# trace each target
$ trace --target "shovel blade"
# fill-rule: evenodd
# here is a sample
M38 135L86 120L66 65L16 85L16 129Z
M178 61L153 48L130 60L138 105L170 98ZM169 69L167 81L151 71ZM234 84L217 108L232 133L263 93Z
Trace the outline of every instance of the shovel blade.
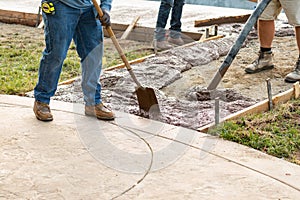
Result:
M137 96L137 97L140 109L141 110L147 113L152 112L160 113L158 102L158 101L155 94L154 90L152 88L148 88L140 87L136 90Z

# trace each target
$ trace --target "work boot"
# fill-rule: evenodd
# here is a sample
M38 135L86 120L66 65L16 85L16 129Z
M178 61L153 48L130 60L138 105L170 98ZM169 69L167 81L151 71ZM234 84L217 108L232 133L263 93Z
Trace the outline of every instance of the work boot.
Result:
M98 119L105 120L113 120L115 117L113 112L109 109L102 103L101 103L94 106L85 106L85 115L97 117Z
M53 120L53 116L52 116L50 108L48 104L37 101L35 101L34 104L33 110L37 119L43 121L51 121Z
M269 52L260 52L259 55L258 59L257 59L251 64L246 68L245 67L245 72L248 73L252 74L253 73L257 73L261 71L269 69L273 69L274 68L273 61L273 56L272 51L267 51Z
M285 79L286 82L294 83L295 82L300 81L300 60L298 60L295 65L295 69L286 76Z
M166 50L172 48L172 45L171 45L165 40L161 41L154 41L156 42L155 47L156 45L157 50Z
M177 38L168 37L168 42L172 44L174 44L178 46L184 45L185 44L182 38L181 37Z

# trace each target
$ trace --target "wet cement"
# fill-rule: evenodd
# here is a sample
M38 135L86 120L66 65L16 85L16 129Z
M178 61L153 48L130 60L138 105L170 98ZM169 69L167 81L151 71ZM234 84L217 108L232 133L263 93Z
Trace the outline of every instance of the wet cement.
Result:
M205 125L214 121L214 113L215 97L220 97L220 106L221 118L256 103L255 101L242 95L232 89L219 90L214 92L203 93L203 86L195 85L183 91L178 87L178 93L184 93L184 95L172 96L164 94L164 88L171 85L176 81L181 79L183 73L208 63L225 55L235 41L235 37L227 37L222 39L203 43L198 43L191 46L180 48L175 48L169 51L148 59L142 63L131 66L141 84L154 89L158 100L161 113L159 116L157 114L150 111L150 115L146 115L147 117L174 125L195 129ZM105 103L114 110L121 111L142 116L146 116L140 112L136 94L135 93L136 86L126 69L119 69L121 70L109 71L104 72L101 77L102 93L102 98ZM64 85L59 87L53 99L70 102L84 103L80 84L81 80L79 79L69 85Z
M212 78L216 69L211 69L211 64L227 54L237 37L237 33L242 29L242 25L236 24L231 27L234 32L224 38L203 43L195 43L189 46L174 48L166 52L161 52L157 56L149 58L139 64L132 65L133 70L142 85L154 89L159 103L161 115L150 112L150 116L140 112L136 94L135 95L136 86L126 69L121 69L113 71L104 71L101 77L102 91L102 99L112 109L154 119L174 125L195 129L210 123L214 122L215 102L215 98L220 98L220 117L222 118L252 105L258 101L258 99L250 98L247 94L237 91L232 88L223 89L219 89L215 91L206 91L205 87L209 78ZM59 87L53 99L70 102L84 103L80 84L81 80L79 79L69 85L64 85ZM293 34L293 30L289 28L285 30L284 27L275 33L281 36ZM249 40L258 37L254 29L249 35L245 44Z

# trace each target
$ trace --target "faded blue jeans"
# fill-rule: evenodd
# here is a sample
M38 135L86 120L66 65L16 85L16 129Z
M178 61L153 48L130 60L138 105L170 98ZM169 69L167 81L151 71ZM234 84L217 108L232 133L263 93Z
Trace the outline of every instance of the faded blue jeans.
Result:
M166 35L166 31L165 29L170 12L171 11L170 32L170 37L175 38L175 39L180 37L181 35L181 19L183 6L185 2L185 0L161 0L161 2L157 19L156 27L155 32L155 38L157 41L161 41L166 40L165 35Z
M101 86L99 80L102 67L103 47L103 36L102 27L100 21L96 19L96 12L93 6L83 9L74 9L64 4L57 0L52 0L56 11L54 15L48 15L43 12L43 17L45 25L45 38L46 48L44 49L39 68L39 76L37 84L34 89L34 95L36 100L48 104L50 103L50 99L55 93L62 68L63 63L66 57L70 44L73 38L77 52L81 60L82 76L82 83L81 83L84 99L86 105L95 105L101 103Z

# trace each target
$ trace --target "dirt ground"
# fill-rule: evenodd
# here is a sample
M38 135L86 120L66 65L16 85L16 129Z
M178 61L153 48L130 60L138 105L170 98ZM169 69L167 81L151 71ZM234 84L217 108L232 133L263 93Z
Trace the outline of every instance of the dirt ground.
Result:
M259 45L256 39L250 40L245 47L241 49L222 80L219 86L221 88L232 88L240 92L244 95L257 100L262 100L267 98L266 78L270 78L271 80L273 95L277 94L291 88L292 84L283 82L286 74L293 70L296 60L298 56L298 52L294 36L287 36L285 37L275 37L273 44L274 61L275 67L274 69L255 74L246 74L244 70L253 60L257 58L258 54ZM169 86L163 89L167 94L181 97L185 96L184 91L191 86L196 85L208 86L218 68L220 67L224 57L210 63L190 70L184 73L182 78ZM178 93L178 86L182 89Z
M195 129L213 121L213 102L203 102L192 105L194 103L193 94L203 87L207 87L216 72L224 59L225 52L229 50L237 35L231 39L226 39L192 47L181 52L180 48L173 49L170 54L162 54L137 66L138 69L142 65L150 65L146 70L151 69L156 73L160 73L160 80L153 80L155 88L159 88L158 97L161 102L162 111L166 115L162 121L173 124ZM223 92L226 97L233 96L233 100L227 99L225 107L224 116L242 109L256 102L267 98L266 79L271 78L272 90L273 95L277 94L291 88L292 84L284 83L284 76L293 69L298 53L292 27L285 25L284 27L280 27L276 34L273 45L275 69L255 74L246 74L243 69L257 57L258 47L257 36L255 30L253 30L247 41L245 46L241 49L223 79L218 88L221 89L227 88ZM116 70L115 74L111 75L104 74L102 80L103 88L103 96L113 109L127 111L131 113L138 114L138 108L129 99L124 110L117 107L125 100L120 95L123 86L113 91L120 91L109 95L112 82L117 81L124 76L124 71L118 75L119 70ZM43 41L43 30L19 25L10 25L0 23L1 36L16 34L20 34L25 38L23 42L35 40L36 41ZM129 52L138 49L151 49L151 44L131 41L119 41L125 52ZM70 91L59 88L56 95L55 99L74 102L82 102L82 97L68 97ZM116 52L109 38L105 38L105 55ZM233 30L237 33L243 27L239 24L220 26L220 30ZM197 61L199 54L212 56L212 61L207 62L204 58L203 63L200 56ZM143 77L144 71L141 71L136 73L138 78ZM154 68L160 65L164 65L164 69ZM171 63L175 63L175 67L168 67ZM221 51L221 53L217 53L209 51ZM191 122L187 118L195 118ZM72 86L72 91L78 90ZM145 78L151 83L150 78ZM117 101L110 99L119 98ZM147 74L151 77L151 71ZM133 83L130 79L131 88ZM181 68L179 71L175 68ZM200 110L204 112L199 114ZM191 50L191 54L187 53Z

